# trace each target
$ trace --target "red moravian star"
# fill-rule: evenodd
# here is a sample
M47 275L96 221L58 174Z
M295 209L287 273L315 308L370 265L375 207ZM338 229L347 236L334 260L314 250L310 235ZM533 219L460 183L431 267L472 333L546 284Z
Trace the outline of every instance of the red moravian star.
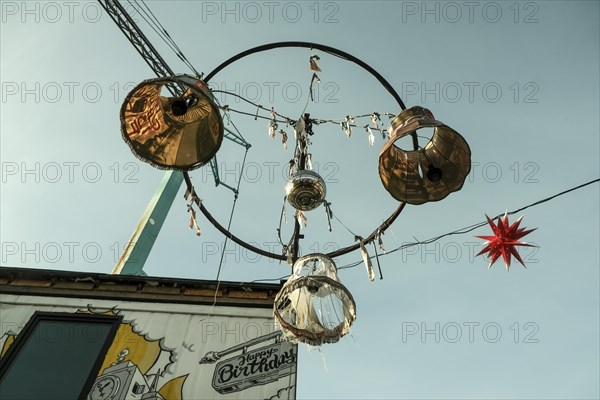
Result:
M526 268L524 263L515 247L520 246L537 247L519 240L536 229L525 230L525 228L519 228L522 216L510 226L507 213L502 219L499 216L497 225L486 215L487 220L493 231L494 236L475 236L488 241L482 251L477 254L477 256L487 252L491 258L489 268L502 256L507 270L509 270L511 262L511 256L513 256Z

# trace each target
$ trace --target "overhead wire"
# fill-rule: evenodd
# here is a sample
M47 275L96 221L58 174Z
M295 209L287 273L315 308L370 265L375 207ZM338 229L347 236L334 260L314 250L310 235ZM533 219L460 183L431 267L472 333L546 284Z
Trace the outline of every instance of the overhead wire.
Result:
M203 76L193 66L151 10L143 0L127 0L130 5L137 4L141 16L155 32L167 45L199 78ZM410 247L434 242L448 236L465 234L486 225L488 221L484 221L422 241L418 241L402 245L380 255L382 257ZM511 215L541 204L594 183L600 182L600 178L585 183L512 211L505 213ZM254 106L265 111L272 111L237 94L225 91L215 90L214 94L220 92L237 97ZM237 201L241 179L237 182L237 191L235 195L227 230L230 229ZM227 107L228 111L263 119L272 120L272 118L261 116L257 113L250 113ZM228 238L226 237L217 274L217 288L215 292L215 304L218 288L220 275L222 268L226 243ZM344 118L339 120L329 119L312 119L315 124L327 123L340 124L348 119ZM338 270L353 268L363 263L362 260L338 268ZM349 59L338 54L321 49L326 53L345 60ZM293 120L275 112L275 114L285 119L277 122L289 123ZM285 279L288 275L277 279L259 279L251 282L271 281ZM334 218L339 222L352 234L357 237L335 214ZM373 114L364 114L352 118L365 118ZM242 168L244 167L248 149L246 148ZM382 113L390 117L394 115L389 113ZM348 124L352 127L360 127L355 124ZM494 219L500 217L505 214L498 214ZM383 129L371 128L373 130L383 131ZM233 125L238 133L237 127Z
M172 40L170 41L168 40L169 36L165 36L161 31L165 29L161 27L159 22L157 23L153 21L149 21L143 14L149 15L138 5L138 0L126 0L138 13L142 18L159 37L159 38L163 40L172 51L177 54L177 48L173 45ZM133 4L136 3L136 5ZM137 9L136 7L137 4Z
M170 43L173 45L175 54L199 77L203 75L197 71L193 65L185 55L181 49L177 44L172 38L168 32L156 17L152 11L147 5L144 0L140 0L145 7L150 15L149 15L161 30ZM133 0L137 3L139 0ZM148 15L148 13L145 14Z
M270 109L264 106L254 102L236 93L223 90L212 90L213 93L222 93L236 97L253 106L258 110L262 110L271 113ZM220 106L220 108L225 109L231 112L252 117L256 119L273 120L272 117L260 115L256 112L249 112L231 108L228 104L225 106ZM337 119L315 119L311 118L312 122L318 125L328 123L338 125L346 120L345 118ZM292 126L295 120L276 111L275 114L283 119L275 119L276 122L281 123L285 123ZM372 113L370 114L363 114L352 117L355 119L370 117ZM384 132L388 129L372 127L370 129L375 131ZM352 124L347 125L353 128L364 128L364 125ZM386 112L382 115L393 115Z
M482 222L473 224L450 232L439 235L423 241L418 240L414 242L404 244L382 254L378 254L378 257L383 257L401 250L419 245L428 244L435 242L445 237L453 235L463 235L488 224L487 220ZM598 178L550 196L514 210L499 214L491 219L495 219L506 215L513 215L527 209L544 203L569 193L583 188L592 184L600 182L600 178ZM362 265L364 261L360 260L337 268L339 270L350 269ZM258 282L279 281L290 276L288 275L280 278L268 278L255 280L251 282ZM372 255L371 259L377 257Z
M352 231L341 219L337 217L336 213L333 212L333 210L331 210L331 205L329 205L329 208L334 219L335 219L352 235L356 238L360 237Z
M419 241L412 243L406 244L381 255L384 256L409 247L424 244L428 244L450 235L459 234L464 234L472 231L487 224L487 222L482 222L451 232L441 235L425 241ZM507 213L510 215L514 214L536 205L541 204L554 198L598 181L599 180L595 180L566 191L521 208ZM218 91L223 93L233 95L262 110L272 112L263 106L253 102L237 94L225 91ZM261 116L257 114L248 113L237 110L229 109L232 111L262 119L271 120L271 118ZM349 232L357 238L358 236L334 214L334 218ZM346 119L340 119L340 121L330 120L312 120L316 123L333 123L338 124ZM338 268L340 269L351 268L355 266L360 265L363 261L357 261L355 263ZM360 118L369 117L373 114L363 114L352 118ZM286 119L285 121L276 121L289 123L290 119L275 112L275 114ZM373 130L383 131L385 129L370 128ZM383 113L389 117L393 114L387 113ZM355 123L348 126L357 127Z
M217 283L214 293L213 303L211 304L210 309L207 315L202 321L208 318L212 315L212 310L216 304L219 290L221 282L220 277L222 270L227 243L229 238L226 235L224 240L221 254L217 274L215 280ZM246 158L249 148L246 148L245 151L243 162L241 167L240 176L237 183L236 192L234 192L234 199L228 223L227 230L230 230L237 202L239 195L239 190L242 179L242 176L245 165ZM193 194L195 196L195 190Z
M221 93L233 96L242 100L252 105L258 109L260 109L264 111L271 112L271 110L259 104L255 103L248 99L242 96L232 92L221 90L212 90L212 93ZM227 107L228 110L237 113L252 116L259 118L268 120L272 120L272 118L260 115L257 115L257 113L253 113L245 112L239 110L231 109L228 105L223 107ZM276 120L276 122L289 123L295 121L288 117L282 115L276 112L274 113L284 120Z
M144 0L127 0L128 3L137 11L140 16L155 32L185 65L191 69L197 77L202 77L203 74L199 73L184 54L177 44L172 38L168 32L156 17Z
M192 70L197 77L201 78L203 74L199 73L194 67L176 43L145 2L144 0L127 0L130 5L135 8L134 3L138 6L137 10L142 18L180 59ZM234 198L227 227L228 232L231 228L239 194L240 187L247 157L249 146L245 146L245 151L243 159L239 178L237 182L236 189L234 193ZM216 277L217 284L214 295L213 303L211 309L215 306L221 281L220 277L224 263L224 256L229 237L225 236ZM233 121L229 121L239 136L243 139L243 136Z
M379 255L381 257L388 255L407 248L425 244L429 244L437 241L445 237L453 235L462 235L489 224L485 220L484 222L476 223L460 229L433 237L423 241L416 240L415 242L407 243ZM491 219L495 219L506 215L512 215L518 213L527 209L544 203L561 196L592 184L600 182L600 178L585 183L535 202L512 211L499 214ZM352 268L362 264L363 260L348 264L338 268L339 270Z

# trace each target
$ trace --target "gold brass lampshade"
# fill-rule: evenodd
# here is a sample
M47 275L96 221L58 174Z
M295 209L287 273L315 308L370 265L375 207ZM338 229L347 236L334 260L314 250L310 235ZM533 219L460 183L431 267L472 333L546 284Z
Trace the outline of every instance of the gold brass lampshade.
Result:
M121 108L121 126L124 139L138 158L158 168L188 171L198 168L210 161L220 148L222 142L224 131L222 118L209 90L204 82L187 75L176 75L176 76L147 80L135 87L127 96ZM166 93L165 85L183 87L185 91L181 97L168 97L161 94L161 88Z
M416 106L402 111L394 120L389 129L390 139L381 150L379 160L379 174L382 182L387 191L397 200L416 205L443 199L451 193L460 190L471 168L471 153L468 144L461 135L441 122L436 120L431 112L424 108ZM421 149L408 151L398 147L393 143L421 128L432 127L434 132L429 142Z

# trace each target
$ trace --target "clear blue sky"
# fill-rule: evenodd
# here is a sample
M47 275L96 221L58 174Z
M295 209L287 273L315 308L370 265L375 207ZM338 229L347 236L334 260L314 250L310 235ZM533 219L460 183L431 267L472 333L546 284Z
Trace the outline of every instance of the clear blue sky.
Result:
M437 203L408 207L384 237L388 250L417 239L422 240L485 220L483 216L516 209L599 176L599 3L595 1L477 2L326 1L268 2L153 1L148 4L196 68L206 73L237 52L265 43L288 40L318 42L347 51L371 64L394 86L409 106L420 105L465 136L472 149L473 170L462 190ZM523 252L528 270L515 263L508 274L500 262L488 271L486 259L473 257L483 245L470 235L456 236L380 258L385 279L370 283L362 265L339 274L356 299L359 314L350 337L316 351L300 351L298 398L576 398L599 398L599 188L597 184L525 211L523 226L539 228L527 238L541 247ZM2 265L110 273L163 173L135 159L120 137L118 111L131 85L154 75L96 2L2 2L0 151L2 168L1 213ZM357 128L348 139L337 126L316 126L312 157L326 181L334 213L353 231L366 237L397 205L379 182L376 166L381 137L369 148L366 132ZM263 248L273 250L284 185L283 172L292 152L267 136L267 122L233 114L233 120L252 144L231 231ZM212 83L297 118L308 98L310 50L278 50L243 60L217 76ZM180 196L175 203L145 268L149 275L209 279L216 277L223 237L202 217L203 237L197 238L187 227L186 205ZM312 116L324 119L379 112L397 113L400 109L375 80L356 66L319 52L321 85L316 100L307 107ZM221 278L238 282L287 276L289 267L250 254L229 243ZM338 223L327 233L323 208L310 212L302 252L329 251L352 243L353 237ZM208 208L225 224L233 201L231 192L214 186L210 172L204 168L191 175ZM226 142L218 156L222 175L230 185L238 179L244 150ZM190 72L130 8L168 63L178 72ZM256 111L230 97L218 97L222 104L252 112ZM361 259L356 253L336 260L339 267ZM291 230L292 211L288 206L287 236ZM490 230L484 227L471 234L486 235Z

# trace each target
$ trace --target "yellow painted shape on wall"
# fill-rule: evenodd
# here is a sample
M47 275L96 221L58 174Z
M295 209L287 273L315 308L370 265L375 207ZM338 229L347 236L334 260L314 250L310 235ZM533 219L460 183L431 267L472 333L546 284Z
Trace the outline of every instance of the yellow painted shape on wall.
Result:
M146 340L143 336L133 331L132 325L126 324L120 324L115 337L107 353L102 366L99 371L99 375L103 374L104 369L119 361L130 361L137 365L142 374L146 374L159 357L161 351L159 340L153 341ZM120 353L127 348L128 354L124 356L122 360L118 360Z
M187 378L189 374L175 378L166 383L158 392L165 400L183 400L183 394L182 392L184 383Z
M16 337L16 335L8 335L3 345L2 350L0 354L0 358L4 356L8 349L12 344L14 341Z

